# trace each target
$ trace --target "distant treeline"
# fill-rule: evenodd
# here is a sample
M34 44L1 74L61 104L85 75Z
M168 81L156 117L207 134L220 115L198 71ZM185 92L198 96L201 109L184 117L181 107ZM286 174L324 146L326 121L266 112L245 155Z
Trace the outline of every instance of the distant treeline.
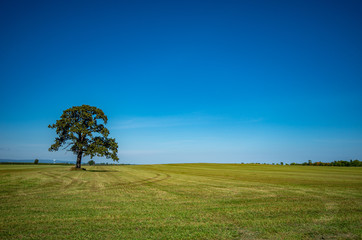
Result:
M76 163L46 163L24 162L0 162L0 164L15 165L32 165L36 164L41 165L73 165ZM134 164L117 163L97 163L94 165L109 165L113 166L124 165L132 165ZM85 163L81 165L90 165L86 163Z
M18 165L33 165L36 163L32 162L0 162L0 164L8 164L6 165L10 164L13 165L11 164ZM74 165L74 163L37 163L35 164L42 165Z
M299 165L316 166L335 166L352 167L362 167L362 161L360 161L356 159L357 160L344 161L346 160L341 160L330 162L312 162L312 160L308 160L308 162L300 163L292 163L289 165Z

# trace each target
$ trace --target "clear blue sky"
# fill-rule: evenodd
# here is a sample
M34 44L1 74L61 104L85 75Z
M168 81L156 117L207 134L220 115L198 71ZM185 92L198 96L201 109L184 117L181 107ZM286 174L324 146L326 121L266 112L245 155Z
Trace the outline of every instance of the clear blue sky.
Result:
M45 159L74 160L75 156L64 151L54 153L47 151L56 135L47 125L58 120L63 110L73 106L85 104L96 106L104 110L109 119L108 128L119 144L120 163L226 162L290 162L348 160L362 157L362 1L186 1L173 1L2 1L0 8L0 77L1 81L0 158L21 159ZM106 159L95 159L100 163Z

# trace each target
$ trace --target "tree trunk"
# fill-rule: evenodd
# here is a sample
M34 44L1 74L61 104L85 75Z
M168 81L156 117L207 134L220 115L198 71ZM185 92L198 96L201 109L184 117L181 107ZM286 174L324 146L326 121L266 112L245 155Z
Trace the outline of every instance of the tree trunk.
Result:
M82 151L80 151L79 153L78 151L76 166L76 168L81 168L81 163L82 155Z

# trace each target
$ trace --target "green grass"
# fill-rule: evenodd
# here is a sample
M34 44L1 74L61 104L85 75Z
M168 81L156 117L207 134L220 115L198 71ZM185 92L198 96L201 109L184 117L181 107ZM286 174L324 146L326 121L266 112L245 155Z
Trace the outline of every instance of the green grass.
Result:
M362 168L325 167L218 164L172 164L174 165L106 166L86 167L89 171L70 171L70 166L32 165L0 165L0 239L362 239Z

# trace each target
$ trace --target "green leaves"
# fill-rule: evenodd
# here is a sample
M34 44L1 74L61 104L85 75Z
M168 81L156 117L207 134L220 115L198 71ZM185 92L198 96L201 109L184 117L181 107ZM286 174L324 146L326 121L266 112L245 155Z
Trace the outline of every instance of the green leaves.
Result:
M58 151L60 147L64 146L75 154L81 153L85 156L89 155L92 159L95 156L110 158L117 162L119 159L117 155L118 149L118 145L114 138L108 138L109 131L105 126L108 120L107 117L102 110L92 106L87 105L75 106L64 111L59 120L54 124L47 126L52 129L56 129L57 137L49 149L49 151Z

